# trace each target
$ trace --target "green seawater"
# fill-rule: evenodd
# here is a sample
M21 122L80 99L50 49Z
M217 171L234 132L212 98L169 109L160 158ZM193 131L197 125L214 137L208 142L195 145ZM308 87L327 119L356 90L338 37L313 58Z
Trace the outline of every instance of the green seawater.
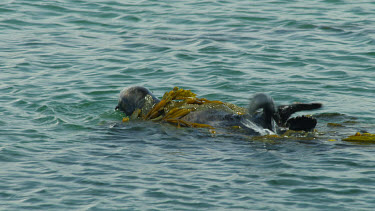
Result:
M340 140L359 131L375 132L375 3L370 0L277 0L255 1L217 0L206 1L130 0L0 0L0 210L372 210L375 205L375 144L359 144ZM318 136L313 139L271 140L256 140L251 137L230 133L211 134L207 131L142 121L121 122L123 114L114 110L121 89L134 85L144 86L160 97L175 86L193 90L199 96L246 106L253 93L262 92L270 94L279 105L295 102L322 102L324 108L306 113L315 115L318 120ZM339 123L344 127L329 127L326 123Z

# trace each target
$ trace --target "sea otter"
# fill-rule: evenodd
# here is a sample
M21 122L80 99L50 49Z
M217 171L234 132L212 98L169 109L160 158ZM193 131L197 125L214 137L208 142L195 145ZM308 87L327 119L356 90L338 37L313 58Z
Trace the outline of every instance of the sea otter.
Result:
M309 131L315 128L317 121L315 118L308 116L298 116L290 119L292 114L299 111L318 109L323 105L319 103L295 103L288 105L275 106L274 100L269 95L262 93L254 94L250 101L248 109L241 108L233 104L194 98L196 95L188 90L187 95L192 97L183 97L184 102L176 101L172 101L166 93L162 100L154 96L148 89L138 86L126 88L121 92L116 110L120 110L128 116L143 117L143 119L152 119L150 116L153 112L157 114L153 120L165 120L178 124L183 123L188 126L205 126L215 128L236 127L243 128L248 134L255 135L278 134L284 132L288 129ZM176 93L185 91L176 87L173 93L176 97ZM181 115L168 115L173 112ZM166 105L169 101L168 110ZM175 116L172 118L166 118L171 116ZM162 106L165 106L164 111Z

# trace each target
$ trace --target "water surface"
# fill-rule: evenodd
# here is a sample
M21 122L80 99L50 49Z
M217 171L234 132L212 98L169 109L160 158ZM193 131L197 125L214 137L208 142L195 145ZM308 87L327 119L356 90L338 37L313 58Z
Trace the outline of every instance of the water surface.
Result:
M56 1L24 0L5 0L0 3L0 138L0 179L0 207L5 210L234 210L338 210L371 210L375 204L375 185L374 145L361 145L340 141L344 137L359 131L374 132L375 114L375 4L371 1L319 0L309 1L245 1L223 0L194 2L183 0L179 1L63 0ZM172 126L145 122L120 123L124 114L114 111L120 90L131 85L143 85L160 97L175 86L190 89L201 97L229 102L245 107L252 93L263 92L270 94L278 104L297 102L323 102L324 108L310 113L317 115L319 137L313 140L293 140L261 141L235 134L219 133L213 135L205 130L179 129ZM330 122L340 123L346 127L334 128L326 126Z

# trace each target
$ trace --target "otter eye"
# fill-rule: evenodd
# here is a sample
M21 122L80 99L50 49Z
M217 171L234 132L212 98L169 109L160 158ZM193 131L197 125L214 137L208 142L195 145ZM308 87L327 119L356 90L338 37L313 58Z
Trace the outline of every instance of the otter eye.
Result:
M119 106L116 106L115 109L115 111L119 110Z

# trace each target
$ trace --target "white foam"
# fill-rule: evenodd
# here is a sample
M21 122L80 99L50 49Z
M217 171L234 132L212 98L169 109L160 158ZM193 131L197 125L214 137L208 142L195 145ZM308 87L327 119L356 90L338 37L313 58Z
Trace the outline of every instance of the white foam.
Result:
M268 129L266 129L262 127L247 119L243 119L242 122L244 125L245 126L253 130L261 135L273 135L276 133Z

